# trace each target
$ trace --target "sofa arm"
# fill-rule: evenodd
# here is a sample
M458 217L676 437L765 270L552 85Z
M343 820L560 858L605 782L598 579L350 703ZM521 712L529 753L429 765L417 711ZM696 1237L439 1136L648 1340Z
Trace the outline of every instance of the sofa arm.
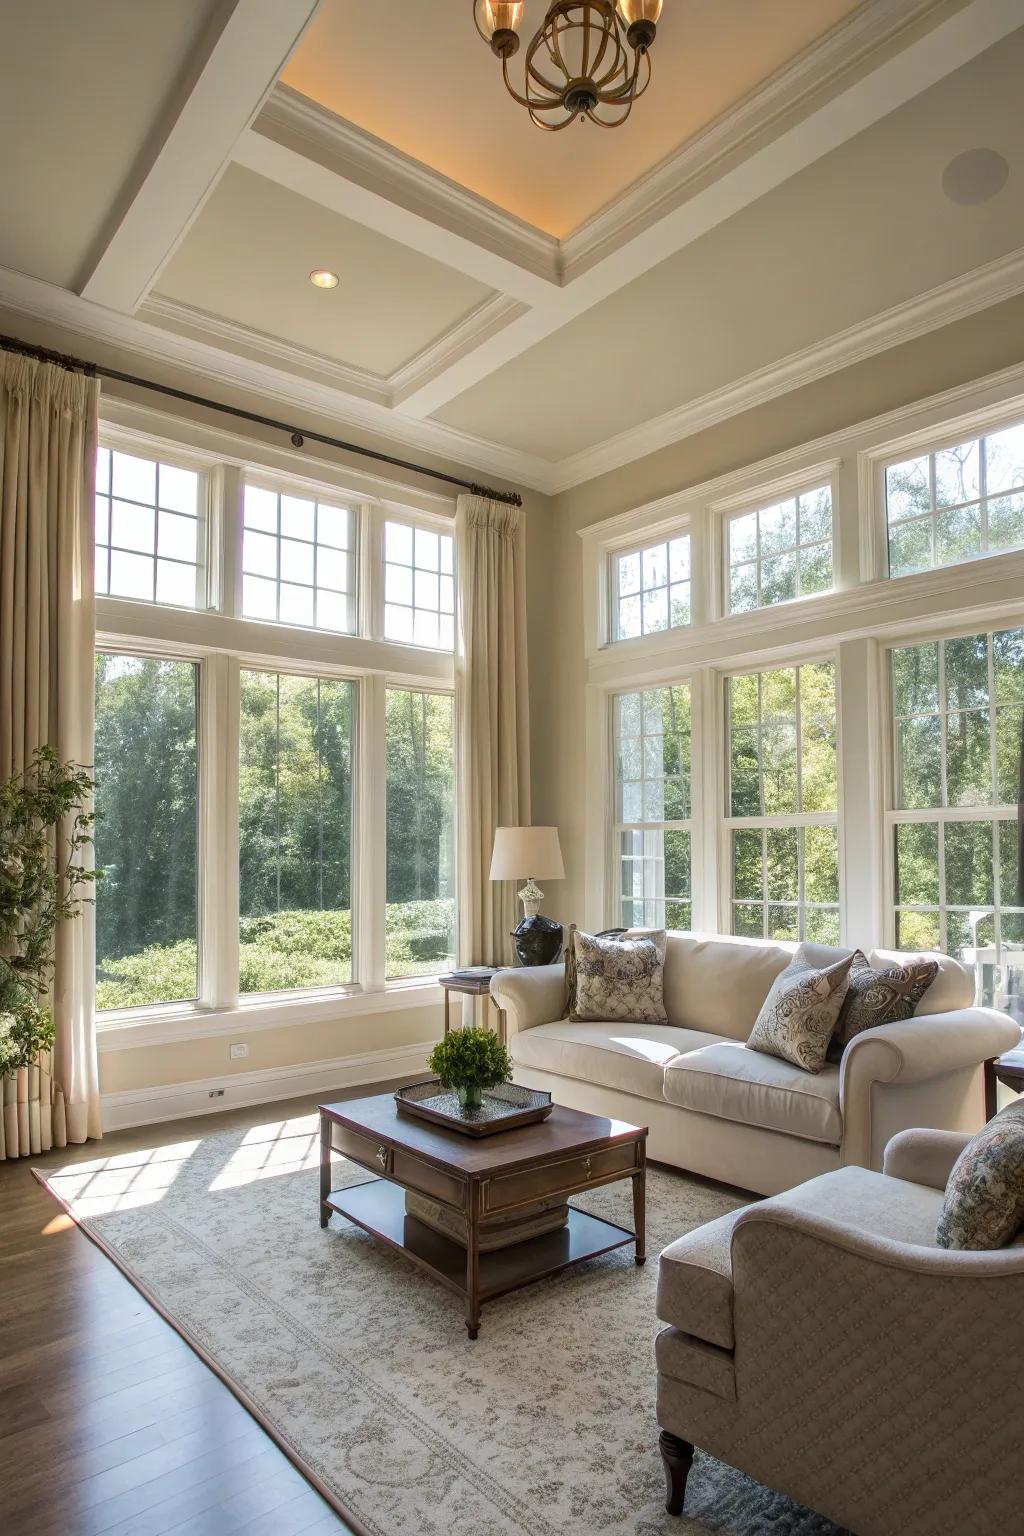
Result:
M505 1010L508 1034L558 1020L565 1016L565 964L559 963L546 966L526 967L502 970L493 975L490 984L490 992L498 1007Z
M1009 1016L992 1009L972 1007L940 1014L918 1016L864 1031L855 1037L844 1053L840 1073L840 1107L843 1119L843 1161L872 1167L872 1091L875 1084L910 1086L980 1067L985 1061L1001 1054L1020 1042L1020 1028ZM875 1162L880 1161L881 1149L875 1149Z
M971 1139L968 1134L923 1128L904 1130L891 1138L885 1149L883 1171L887 1176L944 1191L952 1168L960 1154Z

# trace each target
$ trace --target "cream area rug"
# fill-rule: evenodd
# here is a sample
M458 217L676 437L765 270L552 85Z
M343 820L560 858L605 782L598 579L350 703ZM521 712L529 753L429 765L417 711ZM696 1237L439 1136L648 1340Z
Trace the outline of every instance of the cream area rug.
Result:
M318 1221L318 1134L315 1116L268 1123L246 1130L226 1130L146 1151L98 1157L46 1174L45 1183L77 1220L220 1374L356 1530L379 1536L743 1536L837 1536L833 1525L703 1454L694 1461L682 1519L665 1514L654 1405L657 1255L675 1237L743 1202L742 1197L682 1175L651 1169L647 1186L648 1263L637 1269L628 1247L484 1306L479 1340L468 1341L460 1299L337 1215L323 1232ZM626 1182L578 1197L581 1206L631 1228L631 1186ZM365 1171L338 1159L334 1186L365 1181Z

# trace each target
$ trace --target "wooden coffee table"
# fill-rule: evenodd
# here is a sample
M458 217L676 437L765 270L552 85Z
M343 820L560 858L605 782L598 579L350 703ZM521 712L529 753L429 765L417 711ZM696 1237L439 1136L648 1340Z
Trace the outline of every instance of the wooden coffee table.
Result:
M469 1338L477 1338L482 1303L590 1258L635 1242L635 1263L644 1264L646 1129L556 1106L547 1121L477 1139L440 1129L399 1113L392 1094L320 1106L320 1223L325 1228L335 1211L399 1252L464 1298ZM567 1226L508 1247L480 1253L480 1223L488 1217L525 1210L550 1197L565 1196L628 1178L633 1180L634 1232L570 1207ZM405 1210L407 1189L457 1211L467 1223L467 1247L438 1234ZM331 1149L379 1175L366 1183L332 1191Z

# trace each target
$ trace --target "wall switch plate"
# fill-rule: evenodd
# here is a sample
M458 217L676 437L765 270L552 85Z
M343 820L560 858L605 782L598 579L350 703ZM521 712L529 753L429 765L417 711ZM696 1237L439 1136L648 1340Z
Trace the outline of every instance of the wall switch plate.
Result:
M230 1047L230 1057L233 1059L247 1059L250 1051L247 1043L233 1043Z

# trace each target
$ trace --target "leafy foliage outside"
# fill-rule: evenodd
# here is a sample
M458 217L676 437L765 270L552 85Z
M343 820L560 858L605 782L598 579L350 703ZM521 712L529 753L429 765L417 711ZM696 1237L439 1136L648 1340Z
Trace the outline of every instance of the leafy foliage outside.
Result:
M54 1021L43 1001L51 984L58 925L78 917L85 894L97 875L83 863L84 852L92 842L94 815L84 809L94 785L86 770L73 762L62 762L48 745L37 749L29 766L0 786L0 1076L26 1066L53 1043Z

